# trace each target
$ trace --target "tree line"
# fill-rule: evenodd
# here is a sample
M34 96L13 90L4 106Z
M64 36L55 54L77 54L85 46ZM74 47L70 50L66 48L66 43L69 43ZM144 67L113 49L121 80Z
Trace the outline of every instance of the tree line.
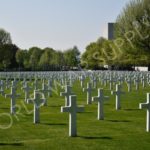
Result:
M19 49L16 45L12 44L10 33L9 33L3 29L0 29L0 70L49 70L66 70L77 69L78 65L80 60L79 59L80 53L77 47L75 46L62 52L63 51L55 50L54 49L48 47L43 49L36 47L32 47L27 50Z
M134 66L146 66L144 65L150 66L150 29L149 31L150 23L150 7L149 0L131 0L123 9L121 13L117 16L116 22L114 26L114 40L108 40L102 37L100 37L97 41L89 43L86 47L85 52L82 54L80 62L80 53L77 47L75 45L74 47L64 51L55 50L48 47L43 49L36 47L32 47L27 50L23 50L19 49L16 45L12 43L10 33L0 28L0 70L8 69L31 70L65 70L76 69L80 66L87 69L102 69L106 65L119 69L120 67L125 68L131 68Z

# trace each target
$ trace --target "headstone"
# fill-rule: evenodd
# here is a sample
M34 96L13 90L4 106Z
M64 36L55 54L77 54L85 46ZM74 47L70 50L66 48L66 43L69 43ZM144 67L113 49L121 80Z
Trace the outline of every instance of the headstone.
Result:
M149 132L150 132L150 93L147 93L147 103L141 103L139 106L140 109L147 109L147 114L146 119L147 117L146 122L146 131Z
M9 94L5 94L6 99L7 97L11 98L11 102L10 111L11 114L15 114L16 106L15 107L16 103L16 98L20 97L20 95L18 94L16 94L16 88L15 87L11 87L11 93Z
M52 96L52 80L49 79L48 82L47 87L48 85L48 97Z
M131 92L132 88L132 82L131 77L128 77L126 81L127 82L128 92Z
M121 85L116 84L116 91L111 91L112 96L113 95L116 95L116 110L122 109L121 108L121 94L125 94L125 93L121 91Z
M38 91L43 93L44 95L45 101L44 106L47 106L47 97L48 89L46 85L44 80L43 79L42 88L43 89L38 90Z
M139 76L136 76L134 81L135 81L136 90L139 90L139 82L140 84Z
M83 89L84 85L85 78L82 74L80 78L81 86Z
M0 93L3 97L5 95L4 90L4 81L2 80L0 80Z
M74 95L74 94L71 90L71 86L70 85L66 85L65 88L65 92L61 92L60 95L61 96L65 96L65 106L69 106L69 97L70 95Z
M69 106L63 107L61 107L61 112L69 112L69 136L73 137L77 136L77 129L76 122L77 118L76 113L78 112L82 112L84 111L83 106L78 107L76 103L76 95L71 95L70 97L69 95L69 99L70 103L69 101Z
M29 99L29 93L31 89L31 86L30 88L27 81L26 83L25 81L24 86L22 89L24 90L25 94L25 101L27 104L27 99Z
M108 96L104 96L103 91L103 89L98 89L98 96L96 97L92 97L92 98L93 101L97 101L98 103L98 120L103 120L104 118L104 114L103 107L104 99L108 99L109 97Z
M87 88L83 88L83 92L87 92L87 104L91 104L92 102L92 84L91 83L87 83Z
M146 84L146 77L144 75L141 80L142 84L142 87L145 88Z
M35 124L40 122L40 107L45 103L45 99L43 94L39 92L35 90L34 91L34 98L32 99L28 99L28 103L31 103L31 101L34 105L34 117L33 121ZM41 94L42 94L42 98L41 99Z
M97 89L95 88L97 88L97 83L98 81L96 76L93 76L92 79L93 88Z
M35 90L39 89L38 88L38 79L35 78L33 85Z
M110 85L110 90L114 89L113 88L113 83L117 81L115 80L114 79L112 75L110 75L109 83Z

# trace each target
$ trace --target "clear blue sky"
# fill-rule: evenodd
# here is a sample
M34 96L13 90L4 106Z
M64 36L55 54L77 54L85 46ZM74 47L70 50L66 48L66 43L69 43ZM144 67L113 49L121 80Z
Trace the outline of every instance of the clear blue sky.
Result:
M6 30L11 33L12 39L14 43L23 49L27 49L33 46L38 46L42 48L47 47L51 47L60 50L64 50L73 47L75 44L81 50L79 51L84 51L86 45L93 41L96 41L98 37L102 36L106 36L107 22L115 22L116 18L122 9L129 0L0 0L0 28L4 28Z

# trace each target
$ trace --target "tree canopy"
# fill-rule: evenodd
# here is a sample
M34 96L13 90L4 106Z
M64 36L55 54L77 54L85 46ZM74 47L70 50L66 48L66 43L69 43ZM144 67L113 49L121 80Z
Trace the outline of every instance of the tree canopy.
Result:
M90 43L86 48L86 51L83 53L82 58L82 64L88 68L94 69L98 67L98 68L105 65L116 66L125 66L146 65L150 65L150 29L149 31L150 23L150 7L149 0L131 0L124 8L120 14L118 16L114 25L115 29L114 32L116 37L112 40L107 40L103 38L98 39L98 41Z

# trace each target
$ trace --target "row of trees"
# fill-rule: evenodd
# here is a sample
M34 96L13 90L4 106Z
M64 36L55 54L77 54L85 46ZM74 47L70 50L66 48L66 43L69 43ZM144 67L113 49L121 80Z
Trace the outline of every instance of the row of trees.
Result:
M28 50L23 50L19 49L16 45L12 44L10 33L9 33L3 29L0 29L0 70L25 70L66 70L75 69L75 67L77 67L79 63L79 59L80 53L77 47L75 46L63 52L62 51L58 51L48 47L43 49L36 47L29 48Z
M28 70L67 70L74 69L74 67L77 67L79 63L79 57L80 53L77 47L75 45L74 47L63 52L61 51L57 51L51 48L47 48L41 49L37 47L33 47L28 50L18 50L16 54L16 61L18 62L19 66L19 68L22 68Z
M82 56L82 65L88 68L94 69L99 68L105 65L114 66L124 66L126 67L138 65L150 65L150 29L149 31L150 23L150 7L149 0L131 0L125 7L116 20L114 34L115 32L115 39L113 40L107 40L103 38L98 39L96 42L91 43L86 47L86 51L85 52Z

